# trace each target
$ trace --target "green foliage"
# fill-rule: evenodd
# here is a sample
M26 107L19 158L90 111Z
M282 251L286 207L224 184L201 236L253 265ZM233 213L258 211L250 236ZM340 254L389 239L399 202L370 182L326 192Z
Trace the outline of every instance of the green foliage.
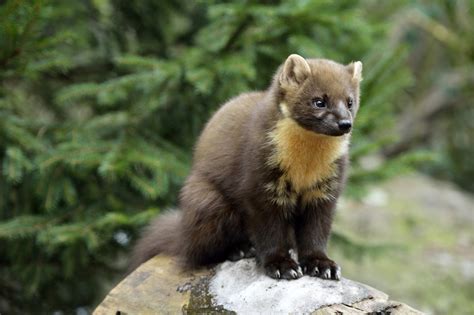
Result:
M434 132L429 142L430 146L440 153L440 158L436 164L426 168L432 173L442 178L452 180L458 184L464 189L474 192L474 164L471 159L474 154L474 110L471 102L474 97L474 26L474 1L448 1L440 1L434 5L421 7L427 13L416 21L417 28L413 33L414 41L426 34L424 40L415 43L418 55L430 51L430 58L422 59L416 66L414 70L420 73L419 80L416 88L426 89L426 93L420 97L420 103L426 99L435 96L441 106L433 112L430 118L438 125L438 130Z
M405 62L407 51L401 46L383 50L387 25L383 20L369 19L366 3L357 1L279 1L257 2L114 0L79 1L10 1L0 7L0 258L0 307L4 312L70 310L97 302L105 279L117 275L124 267L123 257L140 228L161 209L175 205L178 189L188 171L192 146L206 120L222 102L244 91L266 88L279 64L292 52L311 57L324 57L347 63L359 59L364 62L362 105L353 144L354 179L350 190L356 194L368 183L407 168L416 159L402 158L381 161L376 169L365 169L360 161L366 154L375 154L397 138L384 132L393 123L398 110L395 101L403 89L413 83ZM340 236L336 241L347 245L347 238Z

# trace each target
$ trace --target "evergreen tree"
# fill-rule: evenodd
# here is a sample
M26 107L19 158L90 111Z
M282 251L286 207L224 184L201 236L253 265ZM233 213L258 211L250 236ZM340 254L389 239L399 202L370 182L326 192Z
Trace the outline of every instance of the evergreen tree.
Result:
M8 0L0 10L0 312L71 310L80 306L91 307L103 293L99 288L109 279L123 271L126 254L139 229L162 209L175 205L178 190L188 171L193 144L206 120L222 102L244 91L266 88L276 68L291 52L310 57L324 57L347 63L356 59L364 61L364 80L362 86L362 104L353 139L352 152L353 168L349 192L359 196L366 184L386 177L408 167L419 156L405 155L381 162L373 169L364 168L363 157L378 152L397 138L385 132L393 124L397 110L395 100L403 89L411 84L411 75L404 65L406 52L400 45L383 51L387 23L369 18L362 1L240 1L232 2L206 1L98 0L94 1ZM336 245L355 246L341 234L337 234Z

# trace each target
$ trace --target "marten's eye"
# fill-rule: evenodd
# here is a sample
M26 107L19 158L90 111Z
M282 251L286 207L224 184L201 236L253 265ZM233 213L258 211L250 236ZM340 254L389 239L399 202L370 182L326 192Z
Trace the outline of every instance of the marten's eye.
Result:
M324 99L320 98L316 98L312 100L312 105L318 108L325 108L326 106L326 101Z
M348 98L347 103L349 109L351 109L353 105L353 99L352 98Z

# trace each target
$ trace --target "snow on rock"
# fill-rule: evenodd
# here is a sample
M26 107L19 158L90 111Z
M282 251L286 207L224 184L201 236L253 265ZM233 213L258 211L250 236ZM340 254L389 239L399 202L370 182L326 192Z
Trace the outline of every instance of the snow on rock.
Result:
M210 280L209 292L213 295L215 302L228 310L234 311L239 314L262 313L308 313L327 305L338 304L351 304L373 296L376 290L361 284L345 279L339 281L327 280L306 276L296 280L275 280L268 277L257 266L254 259L245 259L237 262L225 262L218 267L215 276Z

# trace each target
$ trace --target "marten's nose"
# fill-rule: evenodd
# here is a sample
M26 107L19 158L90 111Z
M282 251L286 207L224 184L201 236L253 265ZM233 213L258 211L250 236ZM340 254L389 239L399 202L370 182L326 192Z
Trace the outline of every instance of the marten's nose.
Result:
M340 130L344 132L348 132L351 129L352 125L351 121L349 120L341 120L338 122L338 126Z

